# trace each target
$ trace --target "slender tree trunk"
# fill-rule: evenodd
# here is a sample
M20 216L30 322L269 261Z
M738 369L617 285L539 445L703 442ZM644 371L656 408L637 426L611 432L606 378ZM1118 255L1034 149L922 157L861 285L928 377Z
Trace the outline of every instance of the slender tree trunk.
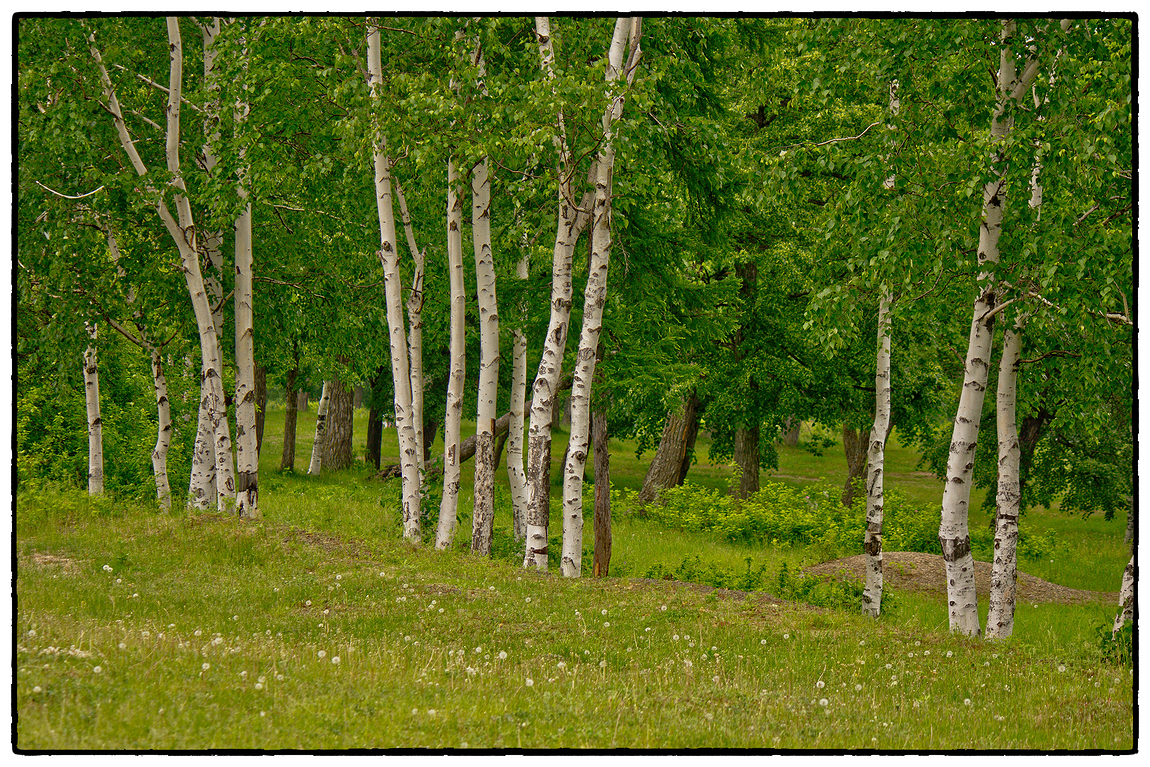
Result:
M262 444L266 417L267 395L266 369L264 365L256 364L254 368L254 385L256 404L256 434L257 456L262 453Z
M856 481L862 479L867 472L867 435L865 431L851 427L848 423L844 423L842 428L844 451L847 464L848 475L844 484L841 501L844 506L852 506L856 490L855 485Z
M97 350L94 346L89 346L84 355L83 365L88 428L88 491L90 495L102 495L104 491L104 473L102 439L102 423L100 403ZM94 342L96 337L96 328L91 324L88 328L88 335Z
M564 510L563 539L560 569L565 577L578 577L581 573L583 519L582 498L583 478L590 442L591 391L597 361L604 308L607 296L607 279L611 247L612 177L614 169L613 124L621 116L625 91L617 91L602 119L603 139L596 163L595 199L592 217L592 249L585 295L582 330L574 367L571 401L571 426L564 472L563 497ZM609 51L606 78L609 91L615 91L614 85L623 74L625 48L629 39L632 54L627 67L632 74L640 56L641 19L617 19Z
M946 569L950 629L971 636L981 635L968 525L969 497L983 401L991 356L994 310L999 300L993 270L999 262L999 241L1006 197L1005 158L998 148L994 157L994 177L985 184L978 248L979 292L974 304L962 392L955 419L943 498L939 537ZM1019 75L1009 43L1014 33L1014 22L1007 20L1004 24L998 77L999 97L990 132L992 146L1002 144L1012 129L1013 119L1009 114L1011 102L1018 103L1020 96L1029 90L1037 70L1037 62L1028 61Z
M299 370L297 366L288 371L285 386L285 409L284 438L280 470L294 472L296 443L296 434L298 415L298 395L295 388Z
M572 296L571 261L577 240L588 219L586 212L592 198L586 194L579 205L574 204L572 177L574 172L573 159L567 143L563 113L557 115L558 132L554 140L558 153L558 188L559 209L553 257L550 319L542 356L532 391L532 406L528 434L526 534L524 567L545 571L547 567L547 532L550 508L550 490L549 483L553 410L566 342ZM541 65L549 82L554 82L552 41L547 17L536 17L535 24L541 57Z
M797 447L800 436L801 420L794 416L789 416L786 422L783 438L784 444L790 447Z
M163 370L161 353L153 347L150 351L153 380L157 405L157 440L151 455L160 511L166 513L170 511L171 503L171 493L167 469L167 457L170 444L172 428L166 379Z
M996 529L986 632L986 639L1006 638L1012 635L1015 607L1015 591L1017 576L1017 549L1020 508L1019 470L1020 450L1016 416L1017 380L1021 347L1021 321L1012 328L1004 330L997 395L998 470Z
M658 448L646 474L638 499L640 506L640 516L646 516L645 506L656 501L661 492L677 485L683 464L687 460L688 438L693 425L697 433L697 422L695 417L697 406L697 399L693 393L683 398L681 411L668 413Z
M216 469L213 433L207 397L201 394L200 403L198 408L196 438L194 442L189 492L190 505L197 510L207 510L216 496Z
M609 573L612 543L611 530L610 474L609 441L607 422L607 409L605 405L592 412L592 425L594 466L594 513L593 520L594 534L593 575L597 577L606 577ZM599 355L601 359L603 347L601 343Z
M685 449L679 472L675 482L676 487L683 485L688 474L694 458L694 452L698 434L702 404L698 399L696 394L693 390L689 396L693 403L693 416L688 420L685 438Z
M760 428L757 424L751 427L739 427L735 430L734 441L734 460L740 471L740 481L738 486L731 486L731 494L737 498L744 499L757 492L760 488Z
M450 159L448 165L447 216L447 246L449 279L451 296L450 315L450 362L444 428L443 490L436 539L436 548L442 550L450 545L455 534L462 458L459 451L465 376L465 288L462 251L462 205L459 174Z
M409 354L412 400L412 415L416 446L421 446L416 455L421 497L426 486L424 440L424 383L422 343L425 255L417 246L411 219L402 189L397 182L396 191L408 246L412 254L414 265L414 274L407 304L409 327ZM376 467L380 464L377 458Z
M235 321L236 391L236 443L237 451L236 502L238 515L242 518L257 519L260 515L258 500L258 444L256 424L257 414L254 349L254 316L252 274L253 264L252 235L252 207L249 201L235 222L235 276L234 299ZM245 185L247 169L242 167L237 192L240 200L247 200L248 194ZM241 101L236 114L237 124L242 125L246 117L247 105ZM245 162L242 153L239 161Z
M377 128L373 128L374 179L381 240L380 258L384 274L392 369L396 424L402 470L403 520L404 538L416 542L420 539L420 506L421 492L418 468L418 454L423 446L417 443L412 411L411 379L403 317L402 286L400 279L389 161L385 137ZM374 104L383 104L380 29L373 20L368 27L368 55L369 87Z
M883 591L883 568L882 541L884 506L885 443L889 432L891 400L890 361L890 316L889 312L890 294L884 289L879 302L877 339L875 416L870 436L870 444L866 459L867 473L867 515L864 548L866 563L866 582L864 587L862 609L864 614L877 618L880 614Z
M485 556L490 556L494 514L494 424L497 414L497 402L499 357L499 328L494 265L490 234L490 185L487 164L484 160L473 169L472 182L473 213L472 225L480 319L480 342L481 354L476 427L477 447L475 459L472 552Z
M512 415L507 442L507 465L513 512L513 533L515 540L524 540L526 536L527 489L523 455L524 445L524 408L526 397L527 367L527 343L522 327L517 327L513 332L513 367L510 396L510 411ZM528 251L525 246L517 266L517 277L521 280L528 279ZM521 305L519 315L521 325L526 321L526 310Z
M321 464L325 470L339 470L348 468L352 465L353 419L354 413L352 405L353 390L337 379L333 379L325 384L325 390L329 399L324 434L321 440Z
M1117 634L1127 622L1132 622L1134 617L1133 613L1135 604L1135 558L1133 555L1124 570L1119 598L1120 610L1115 618L1112 631L1112 636L1116 636Z
M331 394L329 382L324 382L321 397L317 407L317 416L315 432L308 472L309 475L319 475L322 469L323 444L326 432L328 414Z

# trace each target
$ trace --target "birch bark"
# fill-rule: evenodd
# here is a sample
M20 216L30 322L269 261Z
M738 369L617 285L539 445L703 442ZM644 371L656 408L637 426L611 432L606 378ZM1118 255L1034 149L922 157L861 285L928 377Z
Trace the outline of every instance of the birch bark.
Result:
M571 265L575 245L589 218L588 210L594 198L590 192L576 205L573 186L574 163L566 138L564 117L561 111L557 114L558 133L554 140L558 153L558 186L559 208L553 258L550 318L542 356L532 390L531 412L528 436L526 536L524 567L546 571L548 562L547 537L550 509L549 483L551 444L551 426L567 337L572 296ZM554 55L548 17L536 17L535 24L542 66L548 80L554 84ZM558 101L558 87L553 88Z
M883 496L885 444L890 418L890 396L891 392L890 371L890 292L884 288L879 302L877 339L875 416L871 433L867 459L867 516L864 549L866 564L866 581L864 589L862 609L864 614L876 618L880 615L883 586L882 534L883 526L884 500Z
M1127 622L1133 621L1133 615L1135 599L1135 559L1133 555L1124 570L1119 598L1120 612L1116 615L1112 631L1112 636L1117 634Z
M513 331L513 367L510 397L510 411L512 415L507 438L507 464L513 511L513 535L516 540L523 540L526 536L527 487L523 453L524 443L524 412L527 376L527 342L523 331L520 326ZM517 265L517 277L521 280L528 279L528 253L526 247ZM524 312L520 312L520 322L525 319Z
M1028 60L1019 74L1009 44L1015 25L1009 20L1004 23L998 75L998 98L990 129L991 144L1000 146L994 150L993 176L985 185L979 237L978 256L980 292L975 299L965 364L964 381L954 424L943 496L939 538L945 564L948 593L948 613L950 629L973 637L981 634L978 612L968 524L969 499L977 440L993 340L993 311L999 299L992 269L999 263L999 241L1006 197L1005 159L1001 145L1009 135L1013 125L1010 108L1031 85L1037 72L1037 62Z
M476 427L476 453L475 457L473 523L471 551L489 557L493 529L495 460L494 447L499 365L499 334L496 280L490 236L490 181L486 161L481 161L472 171L472 226L480 320L480 365Z
M421 500L426 486L426 470L424 458L424 383L422 359L422 310L424 299L425 252L418 248L410 215L402 189L397 181L396 191L406 238L415 267L407 304L409 328L409 353L412 402L412 417L416 444L421 447L416 453Z
M236 188L239 199L247 202L235 223L234 244L235 283L234 288L236 378L236 437L237 457L236 496L237 512L240 517L254 519L260 516L258 501L258 456L256 418L252 272L253 264L252 231L252 207L246 186L249 169L245 163L245 150L240 148L240 176ZM240 100L235 111L237 129L242 128L248 113L248 103Z
M157 439L151 457L157 490L157 498L161 511L166 513L170 511L171 503L171 493L167 469L167 457L170 445L172 428L167 384L160 352L154 348L150 350L152 372L157 406Z
M412 411L411 381L403 313L402 287L400 278L389 160L387 153L386 139L379 128L375 126L373 138L374 178L381 240L380 258L384 272L386 304L392 366L395 416L401 462L404 537L415 542L420 540L420 490L417 457L423 446L416 442ZM380 29L373 20L368 26L368 83L373 103L382 106L382 71Z
M329 383L325 381L317 408L317 416L313 446L308 471L308 475L319 475L322 469L322 460L323 442L326 431L326 423L330 402L330 393Z
M1016 417L1017 381L1021 347L1021 320L1012 328L1006 329L1003 336L997 395L998 471L996 529L986 632L986 639L1011 637L1013 627L1017 573L1017 559L1018 525L1021 498L1019 480L1020 449Z
M462 459L460 453L460 435L465 377L465 296L462 250L462 205L459 175L453 162L448 161L447 218L447 254L451 301L450 308L450 364L444 425L443 490L436 539L436 548L442 550L450 545L455 531Z
M95 325L87 325L87 333L94 344L88 346L83 356L83 365L88 431L88 491L90 495L102 495L104 491L104 467L102 441L102 423L100 403L97 350L94 345L96 339L97 330Z

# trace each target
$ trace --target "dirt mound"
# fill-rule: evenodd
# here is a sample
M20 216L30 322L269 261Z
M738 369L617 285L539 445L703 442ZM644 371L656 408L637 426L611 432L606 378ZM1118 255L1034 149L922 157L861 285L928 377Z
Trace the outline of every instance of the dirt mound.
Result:
M896 589L906 589L946 595L945 565L941 555L912 552L883 552L884 568L884 584ZM1074 589L1051 583L1019 571L1017 583L1017 602L1054 602L1068 604L1077 604L1098 601L1109 601L1117 604L1118 592L1100 592ZM845 572L859 578L865 578L865 554L832 561L805 568L804 573L822 576ZM975 561L976 593L981 596L990 593L991 563Z

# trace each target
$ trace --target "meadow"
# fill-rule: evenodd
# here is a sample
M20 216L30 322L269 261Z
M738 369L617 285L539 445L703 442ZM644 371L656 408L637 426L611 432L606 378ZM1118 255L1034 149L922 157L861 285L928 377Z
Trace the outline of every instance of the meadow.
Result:
M305 477L315 412L301 413L296 474L278 473L283 410L269 412L261 465L261 520L250 524L214 513L157 513L153 504L89 497L71 488L19 489L16 518L15 748L22 751L96 750L603 749L1054 750L1120 752L1134 748L1134 670L1129 660L1106 655L1099 632L1113 620L1115 604L1020 604L1012 639L992 643L949 634L944 595L889 590L880 620L861 617L849 583L804 592L810 599L778 600L779 578L836 553L801 541L734 541L640 517L626 500L641 484L650 455L636 460L632 443L612 441L613 547L611 577L567 579L522 570L520 545L511 538L505 475L500 481L494 556L484 560L469 554L470 464L465 469L457 545L443 553L401 538L397 483L379 482L368 467ZM1117 591L1126 560L1125 519L1082 518L1031 508L1021 523L1046 543L1041 555L1019 563L1024 572L1080 590ZM839 447L818 454L780 446L780 470L763 474L794 487L842 483L846 467ZM921 504L938 503L939 485L896 440L888 454L887 483ZM703 438L689 480L704 489L725 489L731 468L709 465ZM720 590L707 583L724 574L742 574L747 589ZM356 455L363 455L364 412L358 411ZM384 457L397 455L394 433L385 434ZM698 584L673 579L687 570L703 575ZM566 435L559 432L554 452L557 466ZM971 527L987 523L986 512L974 512Z

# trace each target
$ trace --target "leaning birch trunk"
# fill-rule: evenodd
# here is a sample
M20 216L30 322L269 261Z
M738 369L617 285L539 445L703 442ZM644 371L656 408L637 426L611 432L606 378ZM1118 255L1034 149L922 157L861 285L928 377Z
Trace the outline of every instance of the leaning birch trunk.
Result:
M1127 622L1133 621L1133 616L1135 597L1135 560L1133 555L1124 570L1119 598L1120 611L1115 618L1112 631L1112 637L1116 635Z
M465 377L465 290L462 253L462 205L459 174L450 160L448 166L447 215L447 253L451 300L450 311L450 364L444 425L443 489L436 538L436 548L442 550L450 546L455 531L462 459L460 453L460 435Z
M524 540L526 535L526 506L527 494L523 455L524 441L524 409L526 394L527 368L527 342L521 326L513 331L513 367L510 397L511 420L507 440L507 465L513 512L513 535L516 540ZM525 281L528 277L528 252L525 247L517 266L517 278ZM525 312L520 313L520 321L525 320Z
M417 457L424 447L416 442L412 410L411 383L403 314L402 288L400 279L390 172L390 161L387 155L386 139L378 129L373 129L374 177L381 243L379 254L384 273L386 306L392 367L395 417L399 445L402 481L403 533L405 538L418 543L420 538L420 490ZM368 27L368 59L369 89L374 103L381 104L383 97L380 91L382 78L380 29L372 21Z
M583 519L582 504L583 479L590 442L591 388L595 370L604 308L607 295L607 279L611 246L611 204L614 157L613 124L621 115L625 94L614 93L602 120L603 140L596 163L595 198L592 216L592 248L584 304L582 329L573 374L571 401L571 423L563 485L563 536L560 570L565 577L579 577L581 573ZM614 90L622 72L624 51L630 38L632 54L627 67L632 74L639 57L640 19L617 19L609 51L606 76L609 92Z
M326 432L326 421L330 403L330 392L329 383L325 381L323 385L321 397L317 407L317 417L314 438L308 472L309 475L319 475L322 469L322 445L324 436Z
M882 539L884 504L884 470L885 444L890 418L891 396L890 367L890 292L884 288L879 302L877 339L875 416L871 433L867 459L867 513L864 549L866 564L866 581L863 594L862 612L866 615L877 618L880 614L883 589L883 572Z
M234 297L235 324L236 390L236 441L237 451L236 500L238 517L252 519L259 518L258 493L258 456L256 420L252 269L253 265L252 232L252 206L249 200L235 223L235 274ZM238 197L243 201L249 196L243 181L249 172L240 149L241 179L237 186ZM246 102L241 102L236 109L236 126L241 126L246 119L248 107Z
M985 185L979 237L978 256L980 291L975 301L964 369L964 381L954 425L943 494L939 538L945 564L948 593L949 629L971 636L979 636L980 630L968 522L969 500L977 440L993 341L993 313L998 299L993 270L999 261L999 244L1006 194L1005 161L1001 149L994 149L993 176ZM1004 24L998 76L999 96L991 127L991 145L1001 144L1011 132L1013 121L1008 115L1011 102L1017 103L1021 94L1028 90L1037 71L1037 63L1029 60L1019 76L1008 43L1014 32L1014 24L1008 20Z
M526 533L524 567L546 571L548 562L547 533L550 509L550 491L548 479L550 471L551 425L567 337L572 296L571 265L575 245L589 218L585 210L590 199L585 195L581 204L576 205L573 198L573 160L566 139L563 112L557 114L558 134L554 139L558 154L558 190L559 208L553 258L550 319L536 378L533 385L528 440ZM540 47L541 65L550 81L554 81L553 62L554 54L547 17L535 17L536 35Z
M1011 329L1006 329L1003 336L997 395L998 469L996 529L986 630L986 639L1011 637L1015 608L1015 591L1017 576L1017 561L1018 525L1020 513L1020 488L1019 479L1020 449L1016 418L1017 380L1021 347L1021 321Z
M476 449L474 474L473 523L471 551L484 556L490 556L494 511L494 481L495 475L494 432L497 409L499 354L499 331L495 273L490 235L490 183L486 161L481 161L472 171L472 226L480 325L480 363L476 428Z
M182 42L177 18L169 16L166 22L169 41L170 66L165 139L165 160L178 216L173 217L160 191L146 183L144 192L157 200L156 209L158 215L180 253L181 264L196 320L201 349L201 407L206 411L205 436L228 435L222 383L219 346L200 267L196 231L180 166L179 147L180 125L179 116L182 97ZM148 171L129 133L112 83L95 42L95 33L89 33L90 50L97 65L106 100L106 108L112 116L121 146L138 176L147 177ZM209 443L215 452L215 472L220 475L222 469L228 469L226 476L230 477L230 448L226 456L219 451L220 440L212 439ZM198 487L193 480L193 492Z
M170 511L171 503L171 493L167 470L167 457L170 445L172 428L167 385L163 370L161 354L154 347L150 351L153 380L157 405L157 440L151 455L159 505L161 510L166 513Z
M88 346L84 354L83 364L88 430L88 491L90 495L102 495L104 491L104 477L102 435L102 424L100 404L97 352L95 346ZM96 329L94 325L88 325L88 336L94 341L96 337Z
M424 299L425 252L417 247L410 215L402 189L397 181L396 194L399 203L407 242L412 255L415 268L407 304L409 331L408 339L412 401L412 417L416 444L421 447L417 452L417 466L421 499L426 485L426 471L423 448L424 438L424 382L422 360L422 310Z

